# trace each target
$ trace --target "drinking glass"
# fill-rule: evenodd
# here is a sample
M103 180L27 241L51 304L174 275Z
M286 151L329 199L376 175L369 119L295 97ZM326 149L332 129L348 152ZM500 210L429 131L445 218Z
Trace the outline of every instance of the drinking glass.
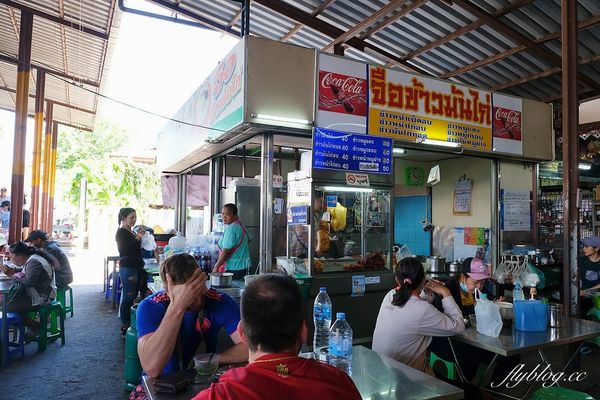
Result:
M197 374L194 382L206 382L216 377L216 373L218 369L219 365L219 355L214 353L202 353L197 355L193 358Z

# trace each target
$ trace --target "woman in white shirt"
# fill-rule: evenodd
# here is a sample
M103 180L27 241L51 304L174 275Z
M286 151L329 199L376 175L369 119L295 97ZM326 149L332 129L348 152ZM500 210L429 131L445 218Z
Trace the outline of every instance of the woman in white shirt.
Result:
M405 258L399 262L395 278L398 286L386 295L381 305L374 332L372 346L373 350L431 375L434 375L427 363L428 348L433 336L452 336L464 332L465 326L461 311L447 288L440 282L426 280L421 262L416 258ZM432 292L442 296L443 313L439 311L428 301L421 298L421 293L425 288L425 292Z

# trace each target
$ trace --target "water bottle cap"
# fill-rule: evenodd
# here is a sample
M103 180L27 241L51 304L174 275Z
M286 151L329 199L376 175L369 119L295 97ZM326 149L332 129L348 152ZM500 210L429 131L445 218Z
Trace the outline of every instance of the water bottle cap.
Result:
M346 317L344 312L339 312L336 314L336 318L339 319L340 319L344 320L345 318Z
M320 287L319 290L321 292L326 292L326 289L328 288L324 287Z
M480 299L487 299L487 294L485 293L480 293Z

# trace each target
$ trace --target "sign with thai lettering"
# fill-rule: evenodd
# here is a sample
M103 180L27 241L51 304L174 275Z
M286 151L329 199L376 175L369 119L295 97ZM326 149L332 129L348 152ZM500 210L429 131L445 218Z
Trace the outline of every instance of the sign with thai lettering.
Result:
M493 145L494 151L513 154L522 155L522 101L520 98L493 93Z
M308 223L309 207L307 206L292 206L288 208L288 212L287 219L288 225L304 225Z
M402 140L415 141L419 139L431 139L440 141L461 143L464 148L481 151L492 151L492 93L443 81L419 76L372 65L369 69L369 100L368 135L390 137Z
M313 131L313 168L372 173L382 173L387 174L391 173L393 141L389 139L336 131L315 127Z

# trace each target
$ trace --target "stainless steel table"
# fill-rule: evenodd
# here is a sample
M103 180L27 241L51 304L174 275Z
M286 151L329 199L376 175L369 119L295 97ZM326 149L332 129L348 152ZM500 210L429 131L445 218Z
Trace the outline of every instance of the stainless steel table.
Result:
M13 282L12 278L8 279L2 274L0 277L0 294L2 297L2 311L1 315L2 325L0 341L2 343L8 343L8 332L9 330L8 323L4 322L7 320L7 311L6 309L8 301L8 294L12 286ZM0 369L6 368L8 361L8 354L0 349L2 356L0 367Z
M465 343L481 349L495 353L494 358L477 384L481 387L485 385L496 365L500 356L509 356L532 352L537 352L543 366L551 366L544 352L549 348L562 346L573 343L580 343L577 349L571 356L563 367L561 373L565 370L579 353L579 349L585 341L600 335L600 323L571 317L564 317L564 327L556 328L550 328L542 332L525 332L519 331L514 328L503 328L498 338L479 334L473 326L468 328L461 334L448 339L461 377L464 380L452 342L456 341ZM521 398L525 398L535 381L528 389ZM505 395L501 394L506 397L513 397ZM492 391L486 388L485 390Z
M408 400L461 399L465 396L463 390L449 384L392 359L388 358L362 346L353 346L352 378L363 399L371 399L376 398L381 400L402 398ZM155 379L143 376L143 387L151 400L178 400L189 399L209 385L205 384L193 384L186 390L176 395L156 393L153 384Z

